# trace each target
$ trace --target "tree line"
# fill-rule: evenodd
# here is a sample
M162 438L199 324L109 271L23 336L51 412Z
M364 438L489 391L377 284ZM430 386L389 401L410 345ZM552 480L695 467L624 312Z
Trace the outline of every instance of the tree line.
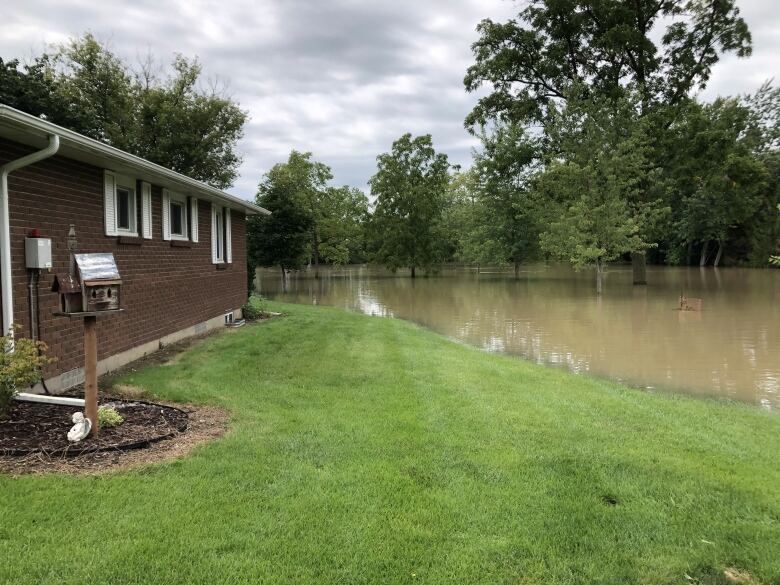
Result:
M202 68L198 60L176 55L166 68L150 55L134 64L124 61L91 34L87 33L42 53L24 65L15 59L5 61L0 57L0 102L60 125L219 188L226 188L234 183L241 160L235 145L242 135L247 115L222 87L202 80Z
M431 135L402 135L380 156L366 193L353 187L334 185L332 169L309 153L292 151L287 160L272 167L261 179L255 200L273 215L249 218L248 230L249 266L279 266L285 270L311 265L318 276L320 264L378 262L392 269L429 272L446 262L513 265L551 259L594 268L598 277L610 261L631 261L636 283L644 283L644 263L766 266L777 252L780 235L780 91L768 82L749 95L721 97L706 103L696 98L722 53L750 56L751 35L733 0L640 0L609 2L586 0L531 0L509 22L482 21L464 82L466 92L487 88L465 120L465 127L479 139L470 167L461 170L435 149ZM200 63L177 54L166 68L149 57L134 64L126 63L89 33L36 56L29 64L0 60L0 101L221 188L232 185L241 160L236 147L248 115L224 90L203 81Z
M606 264L618 260L632 261L635 284L645 283L645 263L767 266L780 241L780 150L780 92L768 82L747 96L720 97L706 104L694 95L705 86L721 54L751 55L751 35L733 0L643 0L605 3L588 0L532 0L509 22L483 21L478 28L480 38L473 46L474 62L463 79L467 90L490 89L464 121L467 128L481 139L469 169L461 171L435 150L430 136L403 135L377 161L377 171L369 181L373 205L354 216L354 232L364 234L347 261L366 259L395 268L434 270L443 262L519 265L524 262L553 259L595 268L598 287ZM302 237L298 265L312 258L315 247ZM266 182L258 196L258 203L271 207ZM663 25L661 41L650 33ZM263 256L261 263L276 264L271 256Z

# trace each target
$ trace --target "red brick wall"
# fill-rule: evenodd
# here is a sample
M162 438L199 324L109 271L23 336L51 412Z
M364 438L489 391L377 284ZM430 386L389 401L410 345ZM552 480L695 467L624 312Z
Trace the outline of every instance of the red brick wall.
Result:
M13 172L9 178L9 195L15 321L22 326L22 336L30 337L27 271L25 267L24 239L32 228L39 228L41 235L52 239L53 267L52 273L42 272L39 285L41 339L50 345L50 354L59 360L44 373L49 377L83 366L83 329L82 322L52 315L59 308L59 294L51 292L54 273L68 273L70 256L67 244L70 224L75 226L79 252L113 252L123 281L121 299L125 313L98 319L99 360L183 329L241 307L246 299L246 271L245 216L237 210L232 210L232 263L221 270L211 262L211 204L201 198L198 203L199 242L188 247L174 247L162 238L161 187L152 185L152 240L139 239L140 245L121 244L118 237L104 236L103 169L57 156ZM33 149L0 139L0 165L28 153Z

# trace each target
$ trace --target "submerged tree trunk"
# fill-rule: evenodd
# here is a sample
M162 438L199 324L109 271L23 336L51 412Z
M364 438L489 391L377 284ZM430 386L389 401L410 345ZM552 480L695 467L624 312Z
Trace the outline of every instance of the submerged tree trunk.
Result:
M415 266L411 266L410 268L411 272L411 278L415 278L416 276L416 268Z
M646 274L646 254L643 252L632 252L631 254L633 278L633 285L647 285Z
M286 270L284 265L280 265L281 270L282 286L282 290L283 292L287 292L287 283Z
M708 239L707 241L705 241L701 251L699 266L702 267L706 265L708 260L710 243Z
M713 265L714 267L718 267L721 259L722 258L723 248L723 244L722 240L718 240L718 248L716 256L714 260L714 264Z
M319 279L320 276L319 271L319 266L320 262L319 255L319 245L318 236L316 228L313 233L312 247L314 268L314 275L315 279Z
M519 262L515 261L514 264L514 274L515 278L519 277L519 275L520 267Z
M603 273L604 275L603 267L603 263L599 260L597 260L596 265L596 287L597 295L601 295L603 291Z

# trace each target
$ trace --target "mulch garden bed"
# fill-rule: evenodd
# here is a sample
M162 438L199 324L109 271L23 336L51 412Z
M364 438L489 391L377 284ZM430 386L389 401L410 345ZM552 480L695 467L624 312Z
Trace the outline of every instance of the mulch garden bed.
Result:
M178 403L148 402L143 389L115 382L125 374L150 365L174 364L185 350L218 333L232 331L216 329L166 346L100 378L99 387L110 391L100 394L100 404L114 406L125 419L119 426L101 428L98 439L88 438L74 445L67 441L67 432L72 426L72 414L83 409L77 406L65 406L26 402L14 402L8 417L0 422L0 472L15 476L31 474L63 473L68 474L99 474L163 462L186 456L193 448L221 437L228 431L230 412L218 407ZM83 397L83 388L75 387L67 393L76 397ZM284 315L279 313L270 313L263 320Z
M73 413L82 409L78 407L27 402L14 402L6 419L0 421L0 455L28 455L32 453L71 456L98 451L137 449L186 431L188 423L188 414L177 407L135 400L126 400L110 397L102 397L100 404L115 408L125 420L115 427L102 427L97 438L89 437L77 443L70 443L67 439L67 432L73 425L71 418Z
M149 442L142 448L118 448L96 449L79 453L69 452L50 453L41 451L34 452L24 455L0 455L0 472L14 476L53 473L75 475L93 475L128 470L152 464L162 463L187 456L194 448L219 438L227 432L230 418L229 412L219 407L176 403L161 405L184 411L188 417L186 431L176 432L170 437ZM78 408L69 407L68 413L75 412ZM102 429L101 435L108 435L108 429Z

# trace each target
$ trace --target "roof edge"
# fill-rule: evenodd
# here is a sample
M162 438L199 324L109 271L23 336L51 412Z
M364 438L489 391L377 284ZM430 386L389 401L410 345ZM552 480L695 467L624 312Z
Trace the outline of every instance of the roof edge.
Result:
M202 193L214 197L241 208L250 214L263 214L270 215L270 211L257 205L202 182L152 162L53 123L34 116L4 104L0 104L0 120L5 119L23 127L47 134L56 134L63 140L70 142L77 148L95 152L109 158L113 158L119 162L162 177L166 179Z

